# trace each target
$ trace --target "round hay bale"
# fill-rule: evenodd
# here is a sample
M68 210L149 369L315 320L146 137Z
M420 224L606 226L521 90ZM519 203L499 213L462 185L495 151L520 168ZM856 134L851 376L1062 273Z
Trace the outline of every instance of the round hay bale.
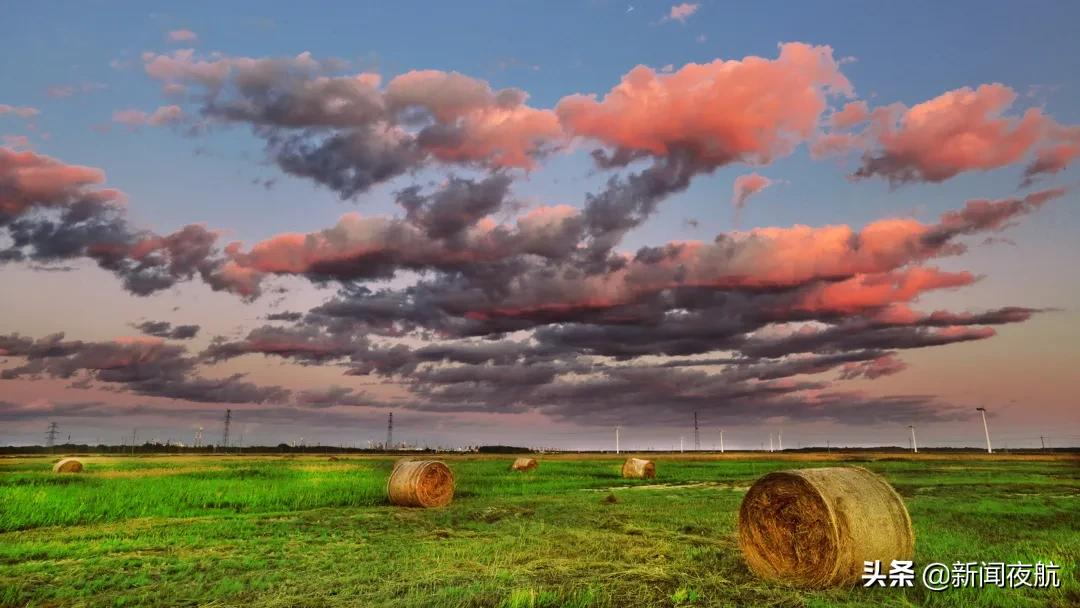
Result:
M82 472L84 466L82 462L75 458L64 458L55 463L53 467L53 473L77 473Z
M530 471L536 469L538 466L538 461L533 458L520 457L515 459L511 466L511 470L516 471Z
M402 464L408 462L412 461L412 457L402 457L395 460L392 468L395 469Z
M656 471L654 461L636 458L628 458L624 463L622 467L622 477L627 478L645 478L652 479L656 477Z
M439 461L406 461L396 465L388 481L387 492L390 501L393 505L428 508L444 506L452 501L454 490L454 475L447 465Z
M327 460L331 462L335 462L339 460L340 459L336 456L329 456Z
M803 587L822 587L854 584L861 578L864 561L880 560L887 565L893 560L911 560L914 552L914 534L910 518L902 499L883 478L862 467L827 467L775 472L762 477L748 491L740 507L738 527L739 545L750 569L760 577Z

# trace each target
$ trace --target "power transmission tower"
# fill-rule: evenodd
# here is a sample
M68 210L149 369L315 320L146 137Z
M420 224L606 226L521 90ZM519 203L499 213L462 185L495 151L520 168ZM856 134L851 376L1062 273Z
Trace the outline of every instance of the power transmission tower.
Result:
M782 452L783 451L782 436L782 430L778 430L778 450Z
M393 443L393 416L392 412L390 412L388 418L387 436L386 443L386 449L392 449Z
M917 445L916 441L915 432L915 427L912 425L910 425L909 428L911 432L911 444L913 453L918 453Z
M50 422L46 436L46 445L51 451L55 444L56 438L58 434L58 424L55 422Z
M698 416L696 410L694 413L694 447L695 451L700 451L700 440L698 420Z
M231 409L227 409L224 420L224 424L223 439L222 443L223 449L227 449L229 444L229 437L231 418Z
M204 437L203 439L203 434L204 428L200 426L195 432L194 441L194 447L198 448L202 448Z
M616 425L615 430L615 440L616 454L620 454L620 439L619 435L620 431L620 427Z

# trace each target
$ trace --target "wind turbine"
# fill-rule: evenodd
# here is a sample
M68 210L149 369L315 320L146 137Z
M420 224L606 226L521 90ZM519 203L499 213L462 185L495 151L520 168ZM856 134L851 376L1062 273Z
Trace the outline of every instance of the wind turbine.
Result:
M977 407L976 410L981 412L984 429L986 440L987 450L988 454L992 454L992 450L989 432L986 417L986 408L982 407Z

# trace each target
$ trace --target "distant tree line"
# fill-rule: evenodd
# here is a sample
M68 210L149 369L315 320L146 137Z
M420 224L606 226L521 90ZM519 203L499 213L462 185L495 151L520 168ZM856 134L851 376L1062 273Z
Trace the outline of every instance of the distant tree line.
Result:
M50 447L38 445L26 446L0 446L0 455L97 454L133 454L137 455L158 454L275 454L424 454L447 453L514 454L537 453L532 448L500 445L473 446L459 450L421 448L386 450L378 447L368 448L355 448L340 446L304 446L281 443L276 445L263 446L253 445L241 447L203 446L197 447L147 442L136 445L76 444L72 443L60 444ZM844 454L881 453L908 454L910 449L897 446L859 447L842 447L813 446L787 449L774 453L819 453L826 452ZM994 453L1015 454L1064 453L1080 453L1080 447L996 449ZM984 453L985 449L977 447L920 447L920 453ZM615 453L610 450L566 450L548 449L549 453L592 454ZM681 453L677 450L632 450L636 453ZM727 450L728 454L743 452L759 454L763 450ZM685 454L703 453L716 453L715 450L686 451Z

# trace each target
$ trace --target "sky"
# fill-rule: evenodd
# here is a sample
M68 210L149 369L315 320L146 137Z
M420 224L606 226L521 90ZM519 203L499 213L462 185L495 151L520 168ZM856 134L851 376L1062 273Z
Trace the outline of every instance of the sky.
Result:
M623 450L692 447L695 411L704 448L750 449L817 445L906 445L914 425L920 446L980 446L985 439L976 407L985 407L997 447L1080 446L1080 314L1080 211L1080 43L1072 31L1080 13L1077 3L747 4L594 1L579 3L76 3L0 4L0 34L9 47L0 63L0 445L41 444L50 421L75 443L120 443L128 438L191 443L199 427L207 441L219 442L225 410L232 410L234 442L364 446L385 441L387 415L394 412L395 440L421 446L504 445L611 450L618 426Z

